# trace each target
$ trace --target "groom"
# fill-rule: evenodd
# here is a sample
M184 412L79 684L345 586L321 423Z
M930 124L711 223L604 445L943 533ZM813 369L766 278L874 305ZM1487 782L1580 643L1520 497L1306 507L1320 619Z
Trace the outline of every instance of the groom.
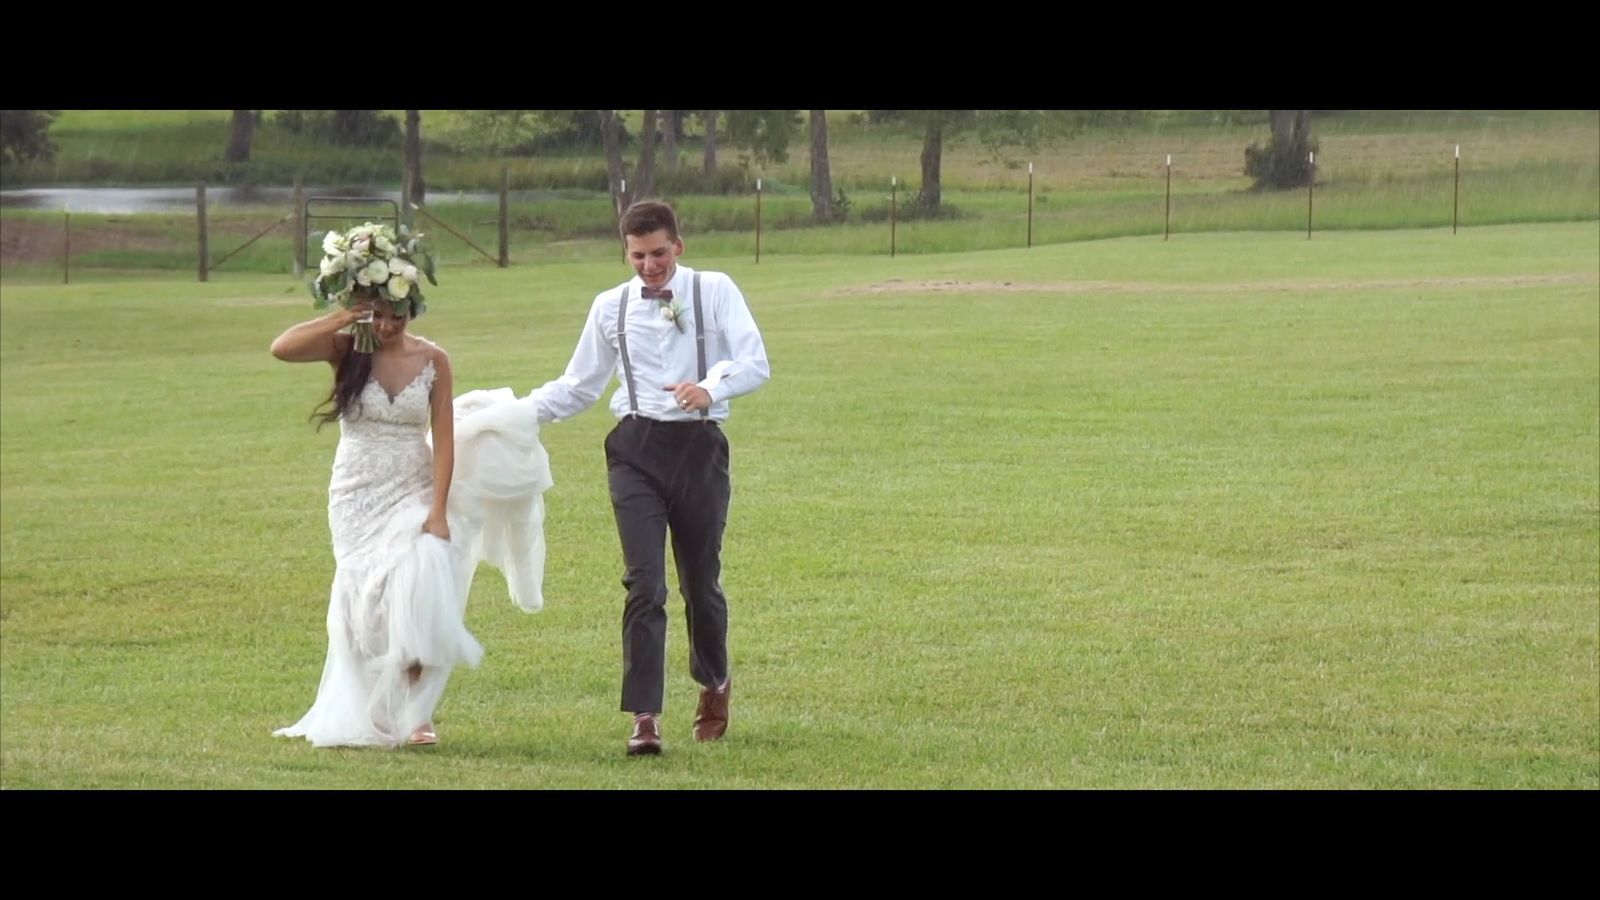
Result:
M619 422L605 440L609 487L625 564L626 599L622 619L622 710L635 714L627 751L630 756L659 754L663 749L659 720L664 704L665 645L667 636L665 544L669 530L689 639L691 675L702 687L694 724L696 741L720 740L729 724L728 604L720 586L721 548L730 495L728 440L720 427L729 415L729 399L757 390L771 378L763 339L738 287L725 273L693 270L677 262L684 249L674 211L666 203L647 201L633 204L619 221L626 257L637 276L596 296L566 373L531 394L540 423L566 419L591 407L614 374L621 381L608 406Z

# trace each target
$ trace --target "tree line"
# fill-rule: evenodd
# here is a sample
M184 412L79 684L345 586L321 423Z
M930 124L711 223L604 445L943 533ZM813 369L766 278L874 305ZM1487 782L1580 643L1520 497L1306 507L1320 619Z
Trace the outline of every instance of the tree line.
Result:
M710 177L718 171L720 149L732 146L743 164L787 161L789 148L804 138L809 145L812 219L819 224L842 220L848 201L832 187L826 110L642 110L639 134L628 135L622 110L597 110L479 110L462 112L490 151L506 153L535 153L560 147L596 147L604 153L612 202L618 210L655 192L657 170L675 171L686 163L679 148L691 127L701 135L701 171ZM970 136L996 154L1018 149L1034 150L1043 142L1066 138L1089 127L1129 120L1134 111L1080 110L868 110L863 113L873 123L901 122L921 133L920 188L908 198L907 215L938 216L942 208L942 157L947 144ZM279 110L274 123L295 133L313 133L339 144L365 146L403 145L405 175L415 203L425 199L421 110L404 110L403 121L379 110ZM1315 174L1308 155L1318 148L1311 136L1311 110L1268 110L1269 136L1264 144L1251 144L1245 151L1245 170L1259 190L1304 187ZM47 134L59 111L49 110L0 110L0 158L10 163L52 159L57 147ZM233 110L223 158L230 163L248 162L263 110Z

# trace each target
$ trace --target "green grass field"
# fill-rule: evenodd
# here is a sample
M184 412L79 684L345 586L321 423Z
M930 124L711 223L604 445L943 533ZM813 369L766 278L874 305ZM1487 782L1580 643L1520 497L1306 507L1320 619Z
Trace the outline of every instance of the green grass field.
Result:
M7 279L0 304L0 788L1600 788L1600 224L1568 223L1297 233L1293 230L1145 236L960 253L779 252L755 264L743 248L691 237L688 263L734 274L764 330L775 377L766 389L733 404L734 503L725 551L736 689L730 739L707 747L688 740L694 700L678 601L673 600L665 757L626 760L627 717L617 711L621 575L600 447L610 417L601 409L544 430L557 484L548 496L546 611L517 613L492 571L480 574L468 614L487 660L455 677L438 717L442 745L418 752L324 750L269 736L310 705L325 650L323 619L331 569L324 496L336 436L305 421L328 387L325 368L276 363L266 346L282 328L311 314L305 286L283 274L221 271L201 285L190 270L55 285ZM561 372L594 293L628 274L610 251L565 263L447 266L416 329L452 351L458 391L509 384L521 393Z

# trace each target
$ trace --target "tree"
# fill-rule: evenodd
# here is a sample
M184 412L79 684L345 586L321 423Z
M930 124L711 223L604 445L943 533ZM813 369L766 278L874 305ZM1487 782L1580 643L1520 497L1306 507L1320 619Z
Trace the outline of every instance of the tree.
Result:
M629 205L628 195L623 190L625 171L621 152L622 126L614 110L594 110L595 114L598 119L607 166L608 184L615 211L620 216L622 211Z
M34 159L46 161L53 159L57 146L48 138L48 129L59 114L59 110L0 110L0 158L10 162L19 163Z
M330 135L335 142L348 145L367 146L392 145L398 131L395 119L379 110L334 110L327 126Z
M920 160L922 181L915 205L929 212L936 212L940 208L942 200L942 155L945 125L957 123L956 115L959 111L926 111L924 118L924 140Z
M809 116L810 132L811 193L813 221L823 223L835 221L838 216L834 204L829 161L826 110L810 110Z
M768 162L782 163L788 160L788 147L799 137L801 124L800 112L796 110L731 110L726 113L728 139L734 146L747 153L747 160L760 164Z
M410 197L406 199L419 205L425 201L425 186L422 168L422 154L420 132L420 110L405 110L405 152L404 169L410 184Z
M920 159L922 180L921 190L913 202L914 209L929 215L938 215L942 205L942 155L945 143L966 132L975 132L981 142L994 154L1000 155L1005 148L1019 146L1034 149L1039 141L1070 121L1069 117L1048 116L1041 110L907 110L887 119L900 118L921 126L923 131L923 147Z
M904 111L878 111L896 114L880 116L878 121L892 121L899 118L920 126L923 132L923 147L920 155L921 189L910 205L915 209L930 214L938 214L942 204L942 156L945 140L967 126L975 118L975 110L908 110Z
M320 135L338 144L361 146L392 146L400 135L396 119L380 110L278 110L274 121L281 127L295 134L306 132Z
M655 147L657 110L643 110L643 127L640 139L640 153L632 176L628 179L625 191L622 183L627 173L622 154L622 145L626 137L621 118L615 110L597 110L593 111L599 123L606 160L609 186L615 209L619 215L637 198L648 197L654 189Z
M656 155L657 131L657 110L644 110L642 127L640 137L640 151L632 182L634 186L631 192L632 197L650 197L654 192L654 172Z
M715 172L717 164L716 158L718 142L718 134L717 125L720 110L704 110L703 114L705 125L705 138L703 171L708 175Z
M231 163L248 161L250 154L256 118L254 110L237 110L232 110L232 123L230 139L225 154L225 160Z
M1265 148L1253 143L1245 151L1245 173L1255 179L1254 190L1276 190L1302 187L1309 184L1314 170L1309 155L1319 147L1310 137L1310 110L1268 110L1272 139Z
M601 148L603 144L600 126L594 110L460 110L455 117L461 126L449 139L456 147L501 155L533 155L554 150Z
M663 133L663 148L665 168L669 171L676 171L679 164L679 153L677 145L678 138L682 136L682 126L683 110L667 110L661 112L664 124Z

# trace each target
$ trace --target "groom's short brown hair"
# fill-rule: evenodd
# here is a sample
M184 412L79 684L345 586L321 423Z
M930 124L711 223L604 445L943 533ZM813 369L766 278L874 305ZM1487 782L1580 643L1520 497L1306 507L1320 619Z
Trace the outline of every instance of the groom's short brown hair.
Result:
M629 236L644 236L665 228L670 239L675 241L680 239L676 214L668 204L658 201L640 201L631 205L624 213L619 224L619 231L624 240Z

